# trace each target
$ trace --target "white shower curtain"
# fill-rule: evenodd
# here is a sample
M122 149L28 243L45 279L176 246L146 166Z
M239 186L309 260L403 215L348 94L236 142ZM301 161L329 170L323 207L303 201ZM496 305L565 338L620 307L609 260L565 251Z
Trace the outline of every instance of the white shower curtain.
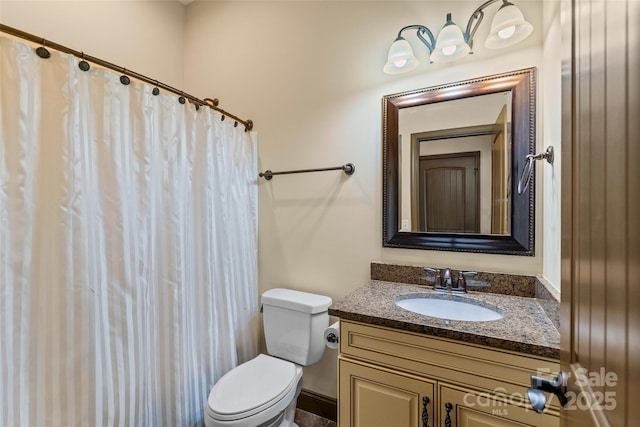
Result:
M208 108L197 109L168 94L152 95L152 88L136 81L125 87L115 73L93 67L88 73L80 70L74 57L53 51L50 59L40 59L28 44L0 36L0 426L201 426L207 394L215 381L234 366L254 356L257 351L257 158L255 137Z

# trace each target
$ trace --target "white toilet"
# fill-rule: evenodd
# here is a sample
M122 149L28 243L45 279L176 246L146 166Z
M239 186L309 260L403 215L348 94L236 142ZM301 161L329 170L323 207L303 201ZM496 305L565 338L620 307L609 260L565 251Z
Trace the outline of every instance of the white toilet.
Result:
M329 323L328 308L332 302L330 297L287 289L278 288L266 291L262 296L264 332L269 355L262 354L225 374L214 386L210 392L205 410L205 427L298 427L294 422L296 403L301 388L302 366L310 365L319 361L324 353L325 345L323 334Z

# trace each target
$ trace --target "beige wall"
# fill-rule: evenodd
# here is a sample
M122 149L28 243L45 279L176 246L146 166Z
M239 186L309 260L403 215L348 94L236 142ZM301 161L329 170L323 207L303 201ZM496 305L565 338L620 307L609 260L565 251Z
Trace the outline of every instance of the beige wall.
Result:
M457 63L440 65L424 63L410 75L388 76L381 72L389 46L402 26L418 22L437 29L452 2L383 2L379 1L275 2L195 2L187 7L187 32L185 48L185 85L193 92L220 98L222 107L255 121L259 139L259 169L281 170L335 166L350 162L356 165L356 173L350 178L338 172L330 172L276 177L270 182L259 180L259 278L261 291L280 286L325 294L337 300L369 280L369 263L375 261L530 274L542 274L542 208L538 212L536 257L502 256L381 248L382 205L381 148L381 96L407 90L529 67L542 65L542 33L540 29L522 46L492 55L479 45L475 54ZM305 368L304 387L335 397L335 351L328 351L320 364ZM455 15L467 17L480 2L456 2ZM409 38L420 58L427 57L426 49ZM540 2L523 2L525 8L538 7L534 14L541 14ZM486 23L477 36L480 41L487 30ZM538 126L538 138L544 135Z
M0 22L4 24L45 38L129 69L178 88L183 87L183 51L185 28L185 7L175 1L126 1L122 0L100 1L60 1L0 0Z
M543 6L544 35L543 48L543 65L540 77L542 82L541 99L544 106L540 114L543 128L543 133L537 145L539 152L544 151L549 144L554 147L555 158L552 166L545 162L537 162L538 179L542 176L542 181L544 186L543 199L544 208L543 227L543 244L544 248L542 273L553 286L559 290L561 277L560 264L561 200L561 110L561 76L560 9L560 1L544 1Z
M381 248L382 203L381 150L381 97L392 93L534 66L542 68L538 78L545 78L541 28L523 45L495 53L487 51L477 42L476 53L454 64L427 64L427 60L410 75L388 76L380 72L389 46L402 26L417 22L436 29L441 25L452 2L352 1L196 1L186 8L174 1L49 1L41 2L0 0L0 21L100 57L168 83L200 97L219 97L221 107L241 117L254 119L259 136L259 169L279 170L333 166L351 162L356 165L356 174L350 177L334 172L275 177L272 182L259 181L259 278L261 291L279 286L326 294L337 300L368 281L370 261L531 274L559 271L559 258L545 257L547 245L555 246L557 236L543 233L543 211L539 203L537 212L536 257L498 256ZM327 351L321 363L305 369L304 387L329 396L336 396L336 351ZM480 1L456 1L453 19L461 25ZM539 1L521 1L517 4L540 22L541 7ZM538 108L538 147L545 147L541 112ZM426 49L409 36L417 55L426 59ZM482 40L487 31L487 23L478 31L477 40ZM552 111L545 122L556 120ZM553 282L554 272L546 275ZM543 196L539 185L538 200Z

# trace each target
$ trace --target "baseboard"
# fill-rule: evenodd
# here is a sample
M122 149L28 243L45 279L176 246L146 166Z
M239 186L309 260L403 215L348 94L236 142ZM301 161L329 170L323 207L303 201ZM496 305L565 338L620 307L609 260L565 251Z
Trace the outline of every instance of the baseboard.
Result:
M337 421L337 399L328 397L308 390L302 389L297 401L297 407L302 410L315 414L335 422Z

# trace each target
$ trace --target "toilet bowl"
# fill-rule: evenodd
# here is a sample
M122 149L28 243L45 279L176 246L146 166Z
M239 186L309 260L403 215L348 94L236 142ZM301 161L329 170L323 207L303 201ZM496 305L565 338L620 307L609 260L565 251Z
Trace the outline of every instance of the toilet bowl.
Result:
M296 401L301 387L302 367L290 362L266 355L261 354L255 358L237 367L229 372L218 381L210 392L205 412L205 427L265 427L270 426L293 427Z
M330 297L287 289L276 288L265 292L262 296L265 339L269 355L262 354L238 366L227 373L213 386L205 406L205 427L297 427L294 421L296 404L301 389L302 367L318 362L324 353L325 345L323 333L329 322L328 308L332 301Z

